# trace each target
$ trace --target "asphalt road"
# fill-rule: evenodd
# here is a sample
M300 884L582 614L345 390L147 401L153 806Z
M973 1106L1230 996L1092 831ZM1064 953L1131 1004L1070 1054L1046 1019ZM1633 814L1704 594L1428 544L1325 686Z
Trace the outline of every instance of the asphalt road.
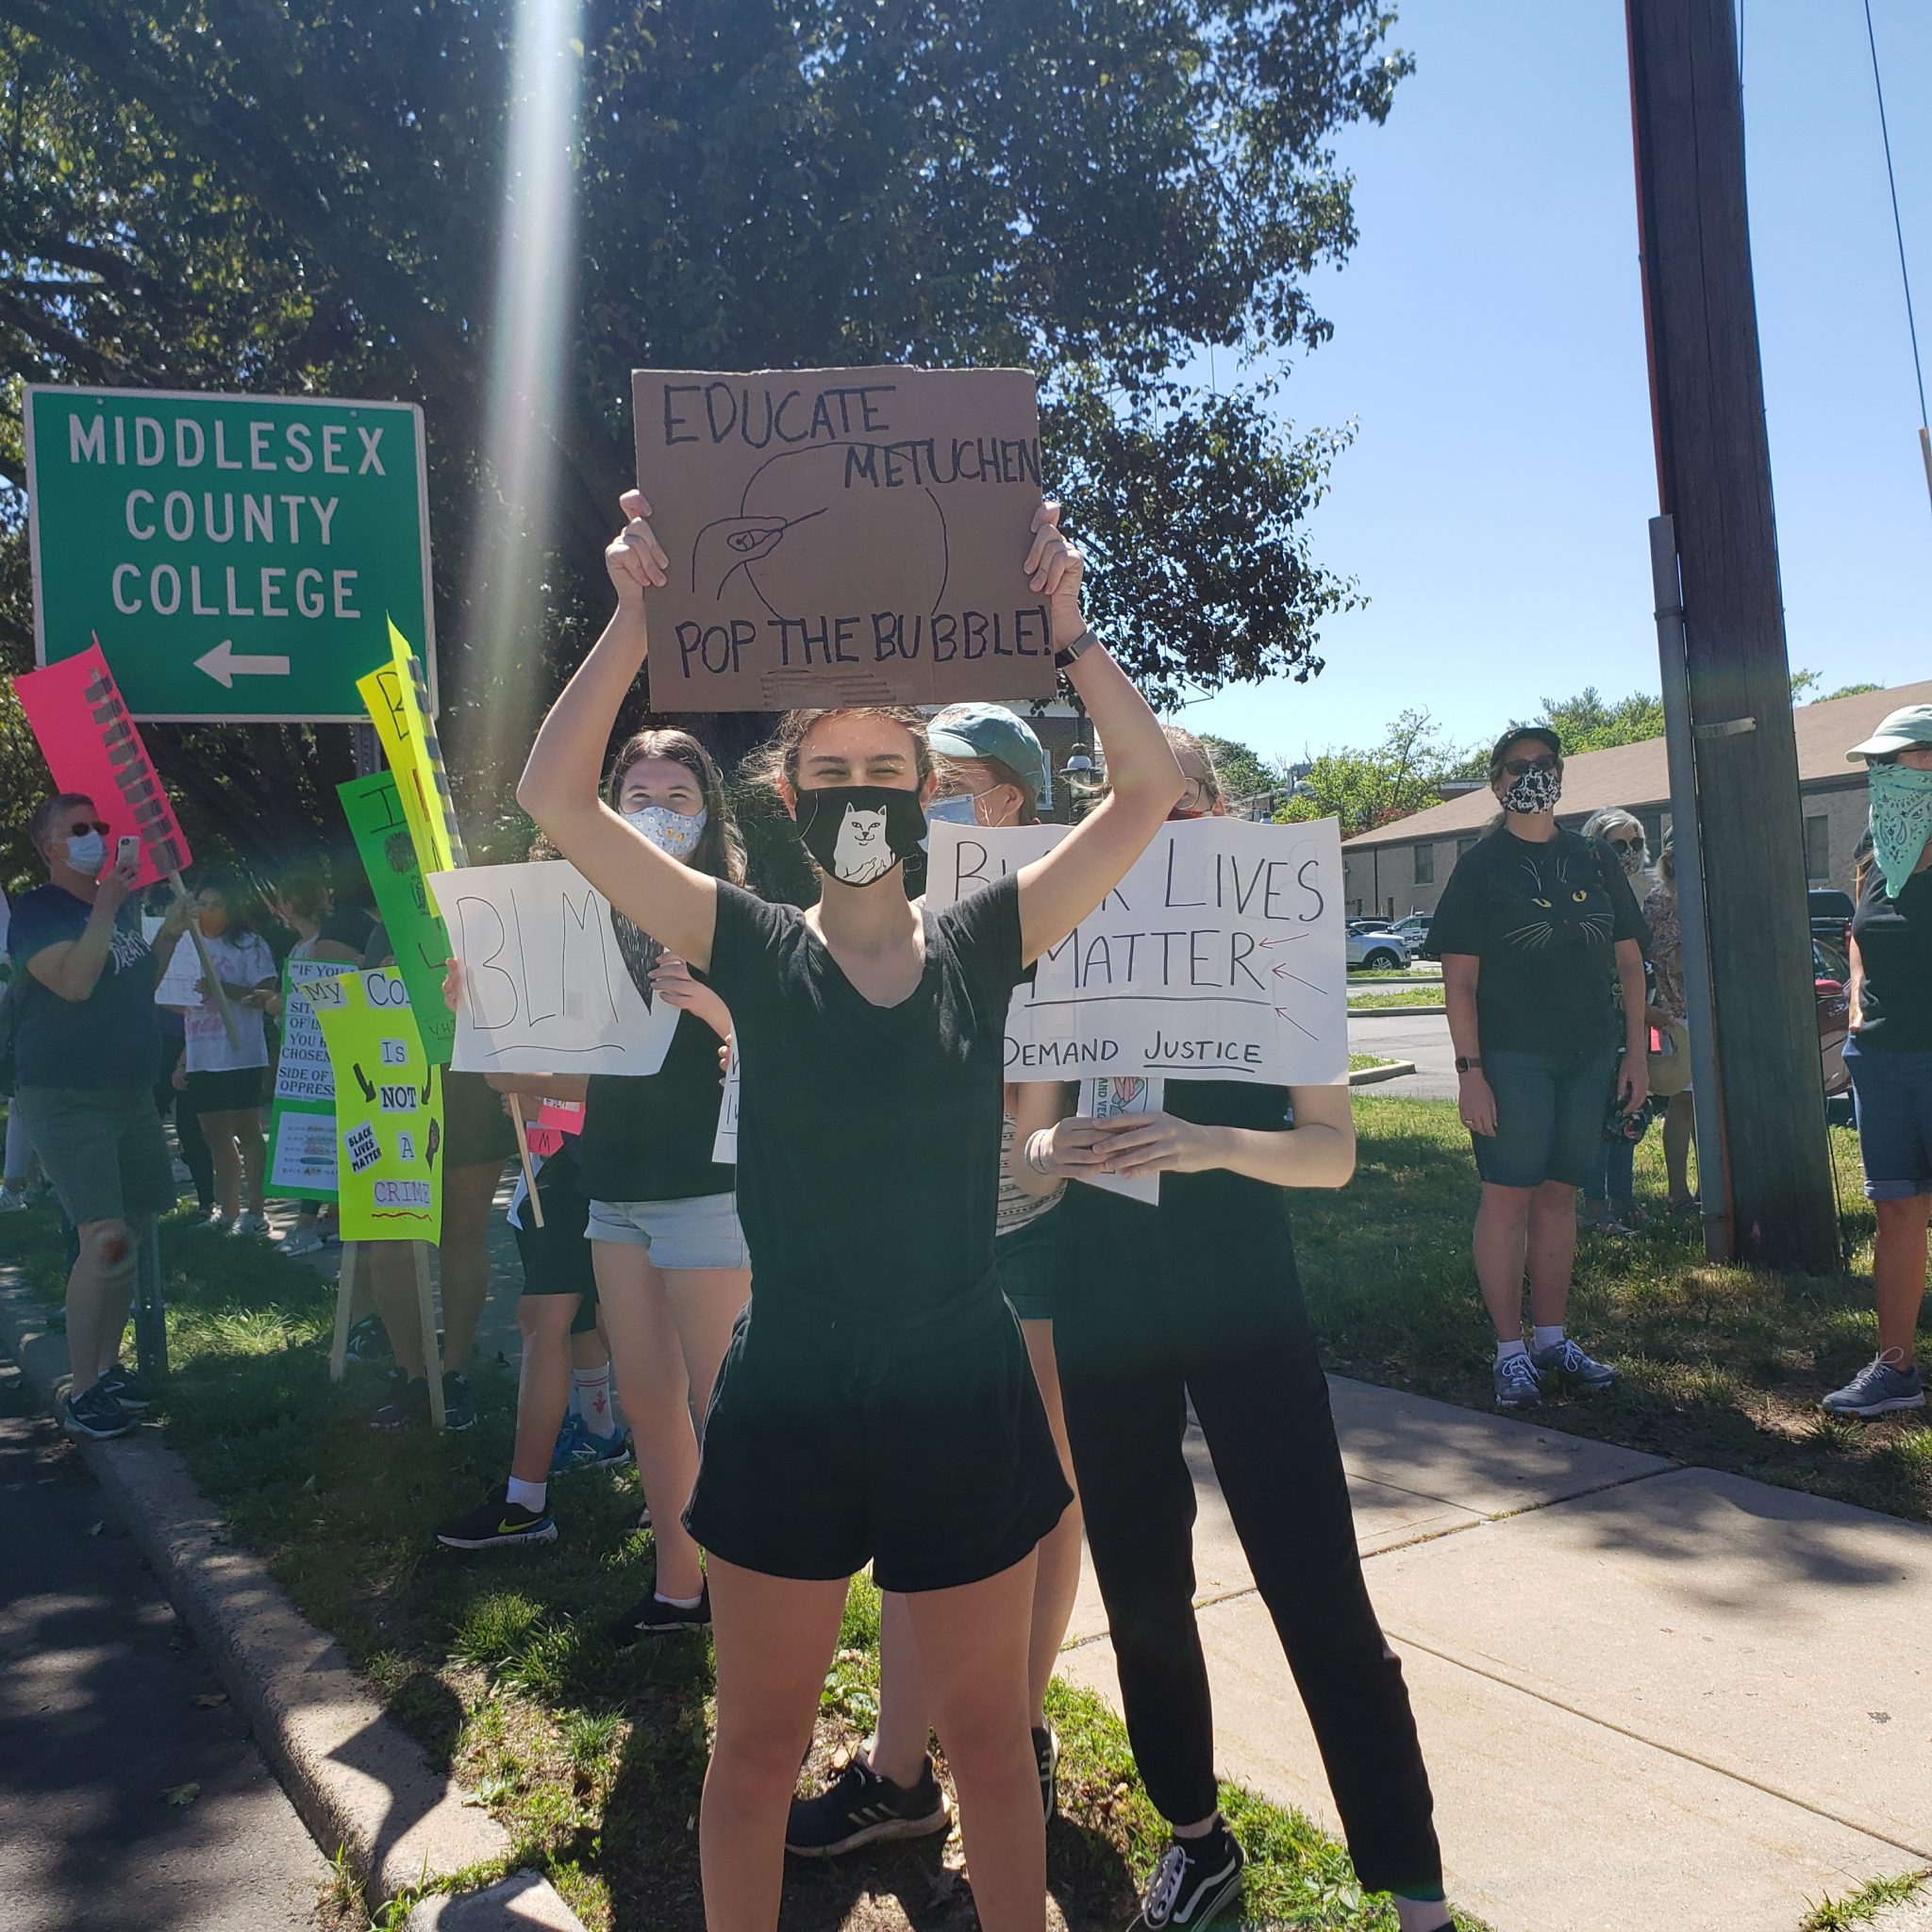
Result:
M1370 1093L1416 1098L1454 1099L1457 1090L1446 1017L1440 1011L1424 1015L1366 1018L1357 1013L1349 1018L1348 1037L1350 1053L1415 1061L1418 1073L1364 1090Z
M234 1712L220 1698L219 1686L117 1523L77 1453L34 1405L14 1364L0 1355L0 1925L7 1932L306 1932L328 1869Z

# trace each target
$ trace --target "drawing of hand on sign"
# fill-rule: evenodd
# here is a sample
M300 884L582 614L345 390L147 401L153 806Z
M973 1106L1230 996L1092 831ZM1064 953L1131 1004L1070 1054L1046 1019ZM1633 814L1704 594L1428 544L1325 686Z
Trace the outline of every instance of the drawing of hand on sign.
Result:
M733 576L741 572L774 619L810 615L821 602L826 581L853 551L874 548L918 573L903 608L931 615L941 605L949 572L946 518L936 492L927 485L891 489L877 488L878 465L891 454L879 444L846 443L785 451L763 463L745 483L737 516L716 520L700 529L693 546L691 586L694 595L724 601Z

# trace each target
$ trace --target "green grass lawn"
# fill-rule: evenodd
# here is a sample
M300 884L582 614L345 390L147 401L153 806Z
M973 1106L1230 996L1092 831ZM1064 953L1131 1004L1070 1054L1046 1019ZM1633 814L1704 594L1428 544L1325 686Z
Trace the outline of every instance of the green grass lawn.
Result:
M380 1378L364 1369L338 1388L326 1376L334 1288L262 1243L232 1241L175 1218L162 1231L173 1374L164 1410L169 1439L227 1515L239 1541L264 1554L303 1612L337 1637L401 1720L506 1825L516 1843L508 1865L540 1868L597 1932L698 1932L702 1924L695 1825L712 1715L709 1645L684 1639L622 1655L600 1638L601 1625L649 1586L650 1544L632 1472L575 1474L553 1488L557 1546L462 1558L434 1546L429 1527L502 1478L509 1452L514 1384L494 1363L475 1370L482 1422L466 1435L377 1435L365 1425ZM1135 1773L1123 1727L1093 1696L1061 1685L1050 1708L1062 1740L1063 1816L1049 1835L1050 1885L1070 1932L1116 1932L1167 1841ZM787 1932L966 1932L975 1922L953 1839L860 1855L824 1868L791 1865L785 1906ZM1358 1892L1345 1853L1306 1820L1227 1786L1222 1799L1251 1857L1246 1924L1393 1932L1393 1909ZM808 1776L816 1779L868 1732L877 1706L877 1595L864 1579L854 1584ZM44 1208L0 1221L0 1254L57 1298L64 1270L54 1217ZM339 1902L331 1929L361 1925L366 1915Z
M1348 1068L1351 1072L1391 1065L1397 1063L1391 1058L1361 1054L1349 1054L1348 1058Z
M1348 1005L1350 1010L1417 1007L1443 1007L1445 1003L1441 982L1416 983L1406 990L1350 994Z
M1839 1128L1831 1136L1853 1271L1817 1277L1705 1263L1695 1224L1678 1220L1623 1242L1582 1237L1569 1327L1623 1370L1621 1386L1605 1396L1555 1398L1536 1412L1551 1425L1922 1520L1932 1520L1932 1431L1916 1420L1862 1424L1824 1417L1817 1397L1840 1383L1875 1350L1869 1276L1873 1217L1861 1192L1855 1136ZM1294 1210L1305 1289L1332 1369L1477 1407L1489 1406L1491 1339L1481 1312L1467 1245L1477 1192L1466 1138L1449 1103L1385 1098L1371 1087L1356 1096L1360 1159L1354 1184L1337 1194L1310 1194ZM1638 1195L1661 1207L1664 1173L1655 1128L1638 1151Z

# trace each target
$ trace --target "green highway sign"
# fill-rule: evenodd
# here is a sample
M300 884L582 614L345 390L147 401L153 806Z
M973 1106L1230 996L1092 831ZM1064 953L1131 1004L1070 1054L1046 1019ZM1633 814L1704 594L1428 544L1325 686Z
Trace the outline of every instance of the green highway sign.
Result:
M433 697L436 678L422 410L415 404L27 385L25 419L37 658L42 666L81 653L96 635L133 717L157 722L363 722L356 679L391 659L390 619L423 658Z

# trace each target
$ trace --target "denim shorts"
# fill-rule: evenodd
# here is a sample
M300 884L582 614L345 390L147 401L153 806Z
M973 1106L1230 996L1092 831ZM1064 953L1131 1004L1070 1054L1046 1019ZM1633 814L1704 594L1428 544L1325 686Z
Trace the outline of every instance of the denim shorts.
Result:
M1932 1051L1889 1051L1874 1047L1860 1047L1855 1035L1844 1046L1844 1062L1851 1074L1867 1197L1874 1201L1900 1200L1932 1192Z
M617 1202L593 1199L590 1205L588 1239L644 1247L659 1270L744 1270L751 1262L737 1211L734 1192L675 1200Z
M1493 1137L1471 1135L1478 1175L1486 1183L1527 1190L1549 1182L1589 1189L1601 1184L1605 1143L1603 1132L1618 1055L1615 1045L1606 1044L1566 1053L1502 1050L1482 1053L1483 1069L1495 1101L1498 1129Z

